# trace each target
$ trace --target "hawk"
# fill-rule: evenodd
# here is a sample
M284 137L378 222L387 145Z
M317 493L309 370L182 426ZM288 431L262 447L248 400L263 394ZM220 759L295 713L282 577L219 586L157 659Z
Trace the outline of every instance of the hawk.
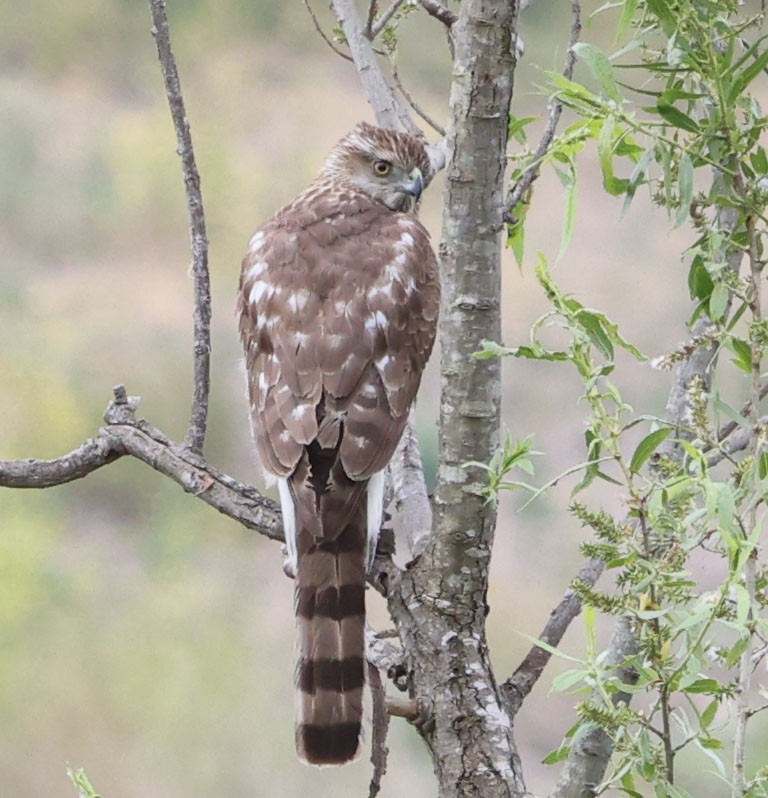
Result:
M431 166L423 142L409 135L361 123L335 145L315 181L294 200L279 210L252 237L242 265L238 300L239 328L245 352L251 421L258 454L267 476L276 478L282 510L289 569L295 576L296 653L295 670L297 693L296 745L299 756L310 764L341 764L355 758L359 745L364 677L364 579L375 555L383 508L384 471L401 436L435 337L440 298L438 265L426 231L414 212Z

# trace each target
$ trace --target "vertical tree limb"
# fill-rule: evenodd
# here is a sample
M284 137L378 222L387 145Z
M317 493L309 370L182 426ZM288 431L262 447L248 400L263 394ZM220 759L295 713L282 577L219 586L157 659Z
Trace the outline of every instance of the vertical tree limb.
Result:
M485 473L464 467L468 460L488 461L499 444L500 371L498 361L481 361L473 357L484 339L500 339L500 278L502 213L508 118L513 86L518 3L499 3L488 0L464 0L453 30L456 49L450 105L447 179L440 253L444 285L440 332L442 345L438 483L433 536L419 562L398 580L389 602L413 670L413 691L424 718L418 728L431 750L442 797L474 796L508 798L526 793L509 718L490 664L485 635L486 597L489 563L495 528L495 509L484 500Z
M178 144L178 153L181 158L189 217L195 302L194 317L194 383L192 408L185 443L192 450L198 453L202 452L206 433L210 379L210 329L211 309L210 282L208 268L208 243L200 182L175 59L171 47L165 0L149 0L153 24L152 33L155 40Z
M365 35L364 27L353 0L331 0L331 6L344 32L355 66L379 125L391 129L404 129L411 134L420 136L421 132L414 123L385 80L378 66L371 42Z
M543 159L551 147L563 109L562 103L553 97L549 104L548 115L545 128L530 164L513 186L505 202L505 219L510 222L514 221L514 211L517 206L526 196L531 186L539 176ZM568 79L572 77L576 59L574 46L579 40L581 29L581 13L580 0L571 0L571 29L565 63L562 74Z

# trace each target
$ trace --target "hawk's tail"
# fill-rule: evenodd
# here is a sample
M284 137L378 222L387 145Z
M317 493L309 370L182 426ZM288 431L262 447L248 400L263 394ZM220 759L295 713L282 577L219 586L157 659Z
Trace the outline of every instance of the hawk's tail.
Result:
M360 500L341 533L331 539L314 536L300 523L297 537L298 561L295 590L295 606L297 633L296 652L297 717L296 742L299 757L314 765L342 764L353 759L358 751L362 717L362 699L364 680L364 639L366 543L366 504Z

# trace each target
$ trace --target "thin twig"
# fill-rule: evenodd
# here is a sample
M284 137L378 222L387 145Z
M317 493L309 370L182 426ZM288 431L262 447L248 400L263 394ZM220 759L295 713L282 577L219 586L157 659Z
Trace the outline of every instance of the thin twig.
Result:
M368 37L371 41L377 37L386 26L405 1L406 0L395 0L387 10L368 30Z
M546 126L530 164L512 188L505 201L504 210L504 217L507 222L514 222L514 211L518 204L523 201L532 184L539 176L543 159L552 145L563 108L562 103L554 97L550 102ZM571 0L571 30L565 64L562 74L565 78L570 79L573 73L576 57L574 46L579 40L581 29L581 9L579 0Z
M736 430L739 425L737 421L731 421L721 427L718 433L718 439L721 443L723 441ZM745 404L740 411L740 415L747 419L752 412L752 402L750 401ZM763 385L760 389L758 397L760 401L768 395L768 385Z
M533 646L513 674L502 686L508 700L510 717L514 718L551 658L550 652L538 646ZM547 622L539 636L540 640L554 647L558 645L573 619L580 613L582 604L578 594L570 587L560 602L552 611ZM576 580L593 587L604 570L604 561L592 558L582 567L577 576Z
M413 97L403 85L398 72L394 58L391 62L392 70L392 78L397 88L415 113L431 127L442 136L446 135L445 128L438 123L431 117L427 113L414 99Z
M376 16L378 12L378 0L370 0L366 24L364 31L366 37L370 40L373 38L372 30Z
M420 5L424 8L426 12L444 24L448 28L455 24L459 16L436 0L419 0Z
M713 451L713 447L707 447L704 453L712 452L707 458L707 465L712 468L723 460L738 452L743 451L750 446L754 437L755 431L736 425L727 440L721 442L718 449ZM758 427L765 427L768 423L768 416L762 416L757 421Z
M169 29L164 0L149 0L153 23L152 33L155 39L168 100L178 143L178 153L181 158L189 216L195 301L194 316L194 384L192 408L185 443L193 452L202 453L206 431L210 382L210 327L211 311L210 282L208 268L208 243L200 182L175 59L171 49Z
M734 730L732 792L733 798L741 798L747 792L747 781L745 773L745 762L747 738L747 724L751 714L749 695L753 668L754 611L757 589L757 548L754 544L743 566L741 577L751 605L748 614L748 642L740 658L735 700L736 708L736 721ZM762 286L764 263L761 259L754 215L748 212L745 222L748 242L749 278L750 285L749 306L752 316L751 325L759 329L763 323ZM751 349L751 393L748 419L753 432L748 451L756 462L764 451L763 436L756 434L759 426L758 407L763 387L762 380L762 344L753 341ZM758 503L753 503L748 511L745 534L751 538L758 525ZM740 169L734 183L742 199L746 201L748 190Z
M312 20L314 26L316 30L325 43L339 56L348 61L353 61L352 57L340 50L334 42L325 34L308 0L303 0L305 6Z

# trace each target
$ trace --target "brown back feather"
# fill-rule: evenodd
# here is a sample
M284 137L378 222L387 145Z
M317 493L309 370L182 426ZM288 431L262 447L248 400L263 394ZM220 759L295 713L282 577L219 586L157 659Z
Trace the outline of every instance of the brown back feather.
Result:
M297 750L308 763L337 764L352 759L357 751L362 713L364 602L368 518L366 492L369 478L386 467L399 440L434 340L440 298L437 265L427 232L412 213L394 212L346 180L346 166L356 147L388 148L407 165L428 169L428 161L420 141L362 124L340 142L315 183L267 222L253 238L243 265L238 302L241 335L245 349L252 420L258 452L266 471L287 479L296 514L297 556L295 599L297 632L296 677L298 691Z

